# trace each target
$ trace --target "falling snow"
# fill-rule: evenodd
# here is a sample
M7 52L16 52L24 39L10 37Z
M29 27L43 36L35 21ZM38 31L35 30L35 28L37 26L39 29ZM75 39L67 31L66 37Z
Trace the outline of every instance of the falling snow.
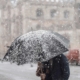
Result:
M68 51L69 42L62 36L57 33L56 33L49 31L41 30L37 30L39 31L33 31L21 36L15 40L14 41L12 44L5 57L10 61L14 62L18 62L20 64L24 64L24 63L29 61L30 62L35 62L35 60L39 60L43 61L51 59L53 57L57 56L57 55L65 52Z

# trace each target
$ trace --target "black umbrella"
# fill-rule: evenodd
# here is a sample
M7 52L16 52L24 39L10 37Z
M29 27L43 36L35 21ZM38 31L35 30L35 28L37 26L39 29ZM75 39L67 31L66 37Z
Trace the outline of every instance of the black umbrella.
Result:
M50 59L54 57L67 51L68 51L69 47L69 42L66 38L59 34L51 31L39 30L37 31L33 31L23 35L19 37L13 42L11 46L7 52L7 53L4 58L5 59L15 62L23 61L23 63L26 62L31 61L31 62L40 60L41 61L45 61ZM22 57L20 56L21 54L22 56Z

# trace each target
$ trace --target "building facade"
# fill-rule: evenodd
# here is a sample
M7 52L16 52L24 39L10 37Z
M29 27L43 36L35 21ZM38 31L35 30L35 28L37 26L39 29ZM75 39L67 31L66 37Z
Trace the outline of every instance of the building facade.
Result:
M0 0L0 54L1 58L3 57L8 49L8 46L10 46L12 42L13 42L15 38L21 35L33 30L33 31L42 29L43 30L51 30L57 32L58 32L66 37L70 40L70 48L73 49L77 49L75 48L79 49L80 45L80 0Z

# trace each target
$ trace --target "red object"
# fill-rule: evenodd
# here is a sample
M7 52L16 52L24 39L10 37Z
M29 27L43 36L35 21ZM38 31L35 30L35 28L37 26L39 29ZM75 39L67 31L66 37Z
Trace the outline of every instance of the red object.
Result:
M69 62L74 63L72 62L76 62L76 65L78 65L79 61L79 50L75 49L74 50L70 50L68 54L65 56L68 58Z

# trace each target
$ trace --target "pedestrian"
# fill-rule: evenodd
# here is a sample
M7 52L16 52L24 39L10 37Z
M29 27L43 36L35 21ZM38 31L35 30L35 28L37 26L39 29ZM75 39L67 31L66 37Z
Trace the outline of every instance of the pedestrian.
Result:
M66 56L65 56L62 54L59 55L53 58L48 61L44 62L38 64L38 67L36 73L38 77L39 75L42 79L42 77L45 78L41 80L68 80L70 75L70 73L69 64L67 59ZM42 66L42 63L44 67L42 67L43 74L41 74L41 70L40 66Z
M52 59L52 73L51 71L52 80L68 80L70 75L70 72L68 60L69 59L65 58L67 57L62 54L61 54L53 58Z

